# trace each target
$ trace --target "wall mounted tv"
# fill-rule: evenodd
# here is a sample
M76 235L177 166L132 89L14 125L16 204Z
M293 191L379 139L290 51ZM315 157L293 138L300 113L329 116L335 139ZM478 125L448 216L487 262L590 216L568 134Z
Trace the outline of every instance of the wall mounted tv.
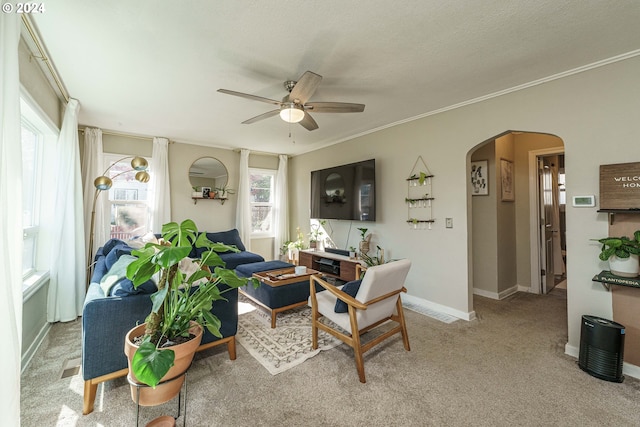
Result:
M376 221L375 172L375 158L364 161L338 166L311 172L311 218L368 221Z

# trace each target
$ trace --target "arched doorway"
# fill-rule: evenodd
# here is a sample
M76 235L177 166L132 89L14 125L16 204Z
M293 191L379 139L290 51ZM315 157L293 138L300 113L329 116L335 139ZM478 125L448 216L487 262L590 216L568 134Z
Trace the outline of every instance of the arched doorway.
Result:
M469 288L470 300L476 295L497 299L503 299L519 291L543 293L553 287L543 287L541 280L550 278L554 285L562 280L563 268L556 279L556 270L542 267L547 264L546 249L556 249L554 239L559 243L560 261L567 250L562 235L565 225L560 200L556 200L557 215L552 215L549 206L545 209L544 200L549 200L549 193L539 189L539 184L545 184L539 175L538 160L547 156L547 166L552 167L555 174L555 180L548 180L549 187L548 191L559 190L560 175L564 176L564 143L559 137L545 133L514 131L507 131L479 144L469 151L467 156L470 172L479 166L485 167L486 188L480 191L473 187L472 179L468 180L469 191L472 195L468 210L471 228L470 237L470 257L469 262L472 272ZM551 234L557 228L557 238L551 237L552 245L541 247L542 243L549 244L544 239L543 229L548 229ZM553 220L553 225L541 228L543 219ZM544 161L540 174L544 174Z

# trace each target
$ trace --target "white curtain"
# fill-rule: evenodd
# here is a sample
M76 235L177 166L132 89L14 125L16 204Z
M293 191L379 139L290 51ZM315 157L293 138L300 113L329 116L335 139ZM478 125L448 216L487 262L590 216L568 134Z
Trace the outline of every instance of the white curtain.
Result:
M275 227L274 232L274 258L278 259L282 245L289 240L288 198L288 183L287 179L288 169L288 155L279 155L279 164L276 179L274 210Z
M0 410L4 425L20 425L20 390L22 318L22 250L23 245L22 230L22 168L19 67L18 62L18 47L20 30L18 13L1 13L0 18L0 206L0 229L3 235L0 242L0 322L3 326L5 340L0 358L0 376L3 382L3 397L0 401Z
M153 141L150 188L152 215L152 231L155 233L161 233L163 224L170 222L171 218L170 203L170 189L168 152L169 140L165 138L160 138L154 137Z
M50 322L74 320L81 315L85 292L85 241L82 184L78 135L78 118L79 104L77 100L71 98L66 107L61 130L57 144L56 157L49 160L58 168L54 176L56 180L53 190L56 194L56 201L52 211L54 219L52 260L48 298L47 320Z
M239 231L240 237L247 250L251 250L251 217L250 194L249 167L249 158L250 150L246 149L242 149L240 153L239 180L237 197L238 199L236 213L236 227Z
M95 250L100 246L106 242L109 237L104 213L105 207L102 197L98 197L96 204L93 248L89 248L90 232L93 201L95 194L94 180L103 173L104 169L102 131L96 128L84 128L84 149L82 161L82 171L84 214L85 238L85 247L87 251L87 256L95 254Z

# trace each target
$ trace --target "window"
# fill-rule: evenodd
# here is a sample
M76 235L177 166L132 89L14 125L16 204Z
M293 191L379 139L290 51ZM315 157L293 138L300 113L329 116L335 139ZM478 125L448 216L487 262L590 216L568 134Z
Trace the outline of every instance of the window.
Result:
M135 179L135 173L130 166L131 158L127 157L122 161L122 155L104 153L105 169L109 168L108 175L114 182L108 193L108 204L110 223L110 237L125 240L147 233L151 227L151 210L148 204L148 183L141 183ZM147 159L150 167L151 162Z
M43 201L43 196L49 193L41 191L41 183L44 171L45 148L54 149L58 131L27 93L23 92L20 99L21 119L22 173L23 239L23 263L22 267L23 279L27 279L39 270L48 269L47 260L48 256L44 253L47 243L43 242L43 236L41 224L40 208L50 203L52 201Z
M252 218L252 234L257 237L273 237L274 223L273 210L275 186L275 180L276 170L249 169L250 181L250 198Z

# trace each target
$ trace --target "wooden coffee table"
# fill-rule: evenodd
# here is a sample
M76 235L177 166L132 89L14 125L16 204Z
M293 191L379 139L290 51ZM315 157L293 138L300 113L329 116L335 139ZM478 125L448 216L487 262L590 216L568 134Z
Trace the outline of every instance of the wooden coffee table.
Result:
M307 305L310 282L310 276L321 274L319 271L308 268L304 274L296 275L294 271L294 267L253 273L253 277L257 279L261 282L261 286L267 286L267 292L270 296L287 292L287 287L294 285L301 286L303 282L307 282L307 295L303 300L279 307L274 307L275 303L270 300L268 301L261 300L257 295L251 295L241 289L240 292L257 304L269 311L271 315L271 327L276 328L276 315L281 312L302 306ZM273 301L277 301L279 297L275 296Z

